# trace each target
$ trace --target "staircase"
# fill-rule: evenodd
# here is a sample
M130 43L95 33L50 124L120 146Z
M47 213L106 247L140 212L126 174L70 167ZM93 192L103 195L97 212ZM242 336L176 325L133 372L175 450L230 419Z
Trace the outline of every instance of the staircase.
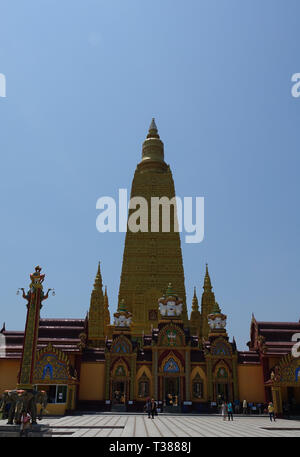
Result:
M50 437L52 436L52 432L49 426L50 425L40 425L34 424L28 432L28 437ZM1 425L0 428L0 438L5 437L20 437L20 425Z
M127 408L126 410L126 405L124 404L113 404L111 408L111 412L126 412Z

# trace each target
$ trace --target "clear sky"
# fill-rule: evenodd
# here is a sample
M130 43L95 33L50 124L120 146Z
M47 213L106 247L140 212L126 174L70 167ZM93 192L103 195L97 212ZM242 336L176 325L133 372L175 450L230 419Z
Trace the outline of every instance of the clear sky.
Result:
M0 320L5 321L7 329L22 330L25 324L26 302L15 294L18 287L28 287L30 274L38 263L46 274L45 287L55 287L56 295L45 302L41 317L85 317L99 259L104 284L107 284L111 314L116 310L125 233L100 234L96 229L96 200L102 196L117 197L119 188L130 188L135 168L141 157L141 147L153 115L165 146L165 159L172 169L177 195L182 196L205 196L205 240L199 244L182 244L188 306L190 310L194 284L200 301L206 262L208 263L216 298L227 317L230 337L235 336L239 349L244 349L248 339L252 311L258 320L298 321L300 292L299 237L299 144L300 100L291 96L291 75L300 71L299 46L300 1L241 0L119 0L5 1L1 5L0 28L0 72L6 75L7 98L0 98L0 140L1 162L0 197L1 212L0 263Z

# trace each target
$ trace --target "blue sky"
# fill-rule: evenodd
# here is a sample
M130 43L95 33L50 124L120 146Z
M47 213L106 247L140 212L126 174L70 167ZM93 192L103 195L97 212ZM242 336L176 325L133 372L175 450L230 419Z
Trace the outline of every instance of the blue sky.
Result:
M291 75L300 71L298 41L300 5L297 1L174 0L36 1L3 1L0 20L0 72L6 75L7 98L0 98L0 140L1 162L0 198L1 215L0 260L1 287L0 292L1 316L8 329L23 330L25 323L26 305L16 294L16 288L29 286L29 275L39 263L47 275L45 285L56 289L57 295L48 300L42 310L42 317L84 317L87 312L98 260L101 260L103 283L107 284L111 313L116 309L125 233L100 234L96 230L96 200L102 196L117 196L119 188L130 188L135 168L141 157L141 146L153 115L165 146L165 159L172 169L177 195L182 196L205 196L205 240L199 244L182 244L188 307L190 308L194 284L200 301L206 261L209 269L217 300L227 316L230 337L235 336L240 350L248 342L251 313L259 320L299 321L299 281L299 140L300 100L291 96Z

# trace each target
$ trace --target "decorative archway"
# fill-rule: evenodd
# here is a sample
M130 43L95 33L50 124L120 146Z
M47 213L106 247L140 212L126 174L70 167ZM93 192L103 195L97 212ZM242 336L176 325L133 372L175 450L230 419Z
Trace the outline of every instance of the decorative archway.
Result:
M192 400L195 401L205 401L207 397L207 377L204 371L201 367L198 366L193 369L191 373L190 388L190 389L192 396Z
M173 411L177 411L179 408L180 402L184 395L183 389L184 385L183 379L184 377L184 370L181 361L173 351L169 351L162 360L160 364L160 371L159 373L161 381L160 385L161 389L160 393L164 403L166 407Z
M136 393L135 397L140 401L145 401L146 399L147 398L152 396L152 375L149 369L146 365L142 365L139 369L136 376Z
M228 366L224 361L220 361L215 365L213 373L213 380L214 398L217 403L221 403L223 401L232 401L233 394L232 377L230 370Z
M110 390L111 394L111 400L113 405L125 405L128 399L129 393L129 382L130 376L129 369L125 360L121 356L113 362L111 369L111 386Z

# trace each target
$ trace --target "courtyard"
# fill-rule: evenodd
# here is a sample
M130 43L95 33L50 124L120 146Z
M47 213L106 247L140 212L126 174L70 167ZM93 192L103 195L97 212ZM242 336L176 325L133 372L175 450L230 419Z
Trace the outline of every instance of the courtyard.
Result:
M148 419L147 415L139 414L126 414L86 413L86 414L58 417L46 417L37 423L44 425L50 425L53 437L160 437L181 437L185 438L192 437L300 437L300 420L290 419L279 419L271 423L268 416L245 416L239 415L235 416L233 421L223 421L222 416L178 415L167 415L161 414L153 419ZM0 420L0 426L6 424L7 420Z

